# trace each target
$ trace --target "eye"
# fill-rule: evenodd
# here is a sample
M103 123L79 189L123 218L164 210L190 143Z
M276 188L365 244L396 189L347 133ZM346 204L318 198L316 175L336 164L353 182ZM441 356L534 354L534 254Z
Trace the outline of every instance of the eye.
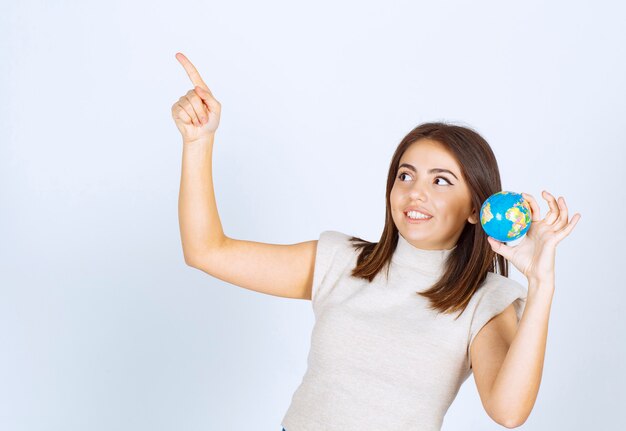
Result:
M398 176L397 178L401 180L403 183L404 181L402 179L403 174L404 175L408 175L408 173L406 172L401 172Z
M402 178L403 175L410 175L408 172L404 171L399 174L397 178L400 179L401 182L405 182ZM435 180L440 179L446 181L447 185L452 185L452 184L449 180L444 177L439 176L435 178ZM437 184L440 185L442 184Z
M446 178L442 177L436 177L436 179L443 179L448 185L452 185L451 184Z

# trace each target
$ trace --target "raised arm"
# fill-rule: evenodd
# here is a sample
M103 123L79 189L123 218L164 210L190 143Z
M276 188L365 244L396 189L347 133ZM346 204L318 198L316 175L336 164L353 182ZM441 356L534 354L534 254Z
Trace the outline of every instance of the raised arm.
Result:
M215 99L191 62L181 53L177 53L176 57L185 69L195 87L179 99L172 107L172 116L183 138L182 168L178 207L180 232L185 261L201 252L218 247L224 242L225 238L216 205L212 177L212 151L221 111L221 104Z
M182 167L178 206L179 222L184 259L186 263L226 282L258 292L284 297L310 300L317 240L288 245L270 244L229 238L224 233L216 205L212 174L212 152L221 111L221 105L214 97L191 62L182 53L177 53L176 57L185 69L195 87L178 100L172 107L172 115L183 139Z

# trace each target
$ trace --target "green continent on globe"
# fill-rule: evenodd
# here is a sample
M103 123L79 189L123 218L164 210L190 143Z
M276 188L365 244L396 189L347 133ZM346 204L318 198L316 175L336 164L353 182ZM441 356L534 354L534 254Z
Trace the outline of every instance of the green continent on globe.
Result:
M528 204L524 201L517 203L507 211L505 215L506 219L512 222L512 228L507 232L507 237L511 238L517 236L528 224L531 221L530 216L530 208ZM526 207L528 211L520 210L520 206Z

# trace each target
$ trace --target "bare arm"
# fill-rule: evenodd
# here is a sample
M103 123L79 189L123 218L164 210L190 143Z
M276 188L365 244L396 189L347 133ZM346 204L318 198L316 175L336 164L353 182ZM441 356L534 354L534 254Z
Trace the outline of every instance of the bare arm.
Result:
M311 300L317 240L307 241L294 244L270 244L252 241L233 239L227 237L220 247L194 255L188 256L188 264L203 271L212 276L237 286L261 293L287 298Z
M182 245L185 261L189 264L189 257L205 253L209 250L220 247L226 238L221 223L216 203L212 175L212 155L214 139L214 133L207 138L192 144L183 143L182 167L178 206L179 223Z
M187 264L219 279L247 289L276 296L298 299L311 299L311 293L317 240L288 245L263 243L229 238L224 234L216 204L212 178L211 159L213 136L210 140L183 147L183 164L179 200L179 221L184 257Z
M224 281L258 292L290 298L311 299L313 272L317 244L316 240L287 245L271 244L229 238L224 233L216 205L212 174L212 154L221 108L191 62L183 55L178 52L177 57L196 86L172 106L172 115L183 137L182 167L178 206L179 224L184 258L186 263Z
M221 245L225 238L219 217L215 200L212 175L212 154L216 131L218 127L221 113L221 105L215 98L193 64L181 53L177 53L176 58L183 66L194 86L172 106L172 116L183 138L182 170L178 204L179 222L183 252L186 263L189 255L196 255L214 247Z
M485 410L498 423L509 428L517 427L523 424L530 415L537 397L542 375L546 346L550 310L554 288L553 282L541 285L529 281L529 286L527 304L519 324L513 306L509 306L506 310L486 324L477 335L471 349L472 360L476 384Z

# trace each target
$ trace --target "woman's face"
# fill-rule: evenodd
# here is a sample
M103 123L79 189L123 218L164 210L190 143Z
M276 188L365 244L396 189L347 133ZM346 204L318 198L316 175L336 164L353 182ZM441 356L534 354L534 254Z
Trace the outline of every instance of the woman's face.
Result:
M422 138L412 144L401 157L398 170L390 196L391 211L394 222L400 234L410 243L416 247L429 250L451 249L455 246L467 221L475 225L478 220L476 212L472 210L470 190L461 174L461 170L456 160L443 144L427 138ZM404 212L409 208L419 208L433 217L422 222L413 223ZM443 169L451 172L436 170Z

